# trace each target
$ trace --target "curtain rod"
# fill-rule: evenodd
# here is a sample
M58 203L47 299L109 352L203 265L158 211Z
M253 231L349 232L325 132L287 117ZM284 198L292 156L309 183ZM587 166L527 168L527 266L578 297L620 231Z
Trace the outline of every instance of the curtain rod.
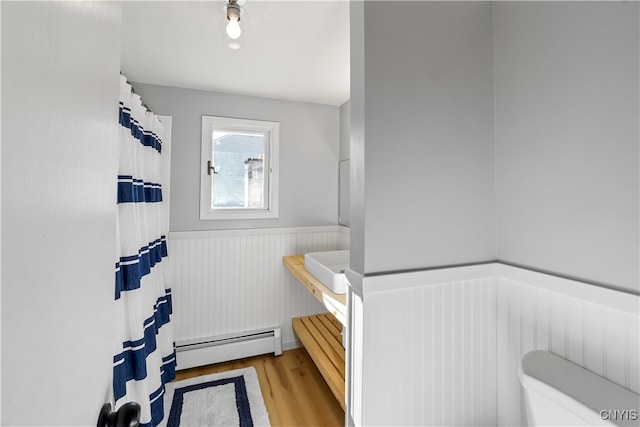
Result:
M146 109L147 113L148 112L154 113L153 112L142 100L142 97L140 97L140 101L142 106ZM133 85L131 83L127 78L126 80L127 84L129 84L131 89L131 93L137 94L134 89ZM120 75L123 76L122 72L120 70Z

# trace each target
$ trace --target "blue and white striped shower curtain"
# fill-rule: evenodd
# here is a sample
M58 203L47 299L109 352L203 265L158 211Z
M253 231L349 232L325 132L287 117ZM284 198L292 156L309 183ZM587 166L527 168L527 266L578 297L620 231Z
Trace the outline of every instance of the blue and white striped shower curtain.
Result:
M125 77L120 75L119 137L120 157L118 176L118 260L116 264L115 294L117 334L113 373L113 390L116 409L126 402L135 401L141 405L141 425L156 426L164 416L163 400L164 384L175 378L175 349L170 318L172 311L171 290L167 283L166 274L167 262L168 204L162 200L162 148L163 126L157 117L146 109L139 96L133 93Z

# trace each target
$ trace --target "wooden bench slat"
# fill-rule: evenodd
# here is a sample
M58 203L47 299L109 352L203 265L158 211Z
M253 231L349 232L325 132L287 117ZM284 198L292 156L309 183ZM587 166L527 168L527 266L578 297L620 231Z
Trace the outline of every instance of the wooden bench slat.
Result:
M326 315L320 315L318 316L309 316L309 320L313 323L317 330L331 348L333 352L338 358L339 365L337 367L344 375L345 357L345 352L341 342L341 336L334 333L328 329L323 321ZM328 352L327 348L324 352Z
M342 329L342 325L332 314L328 313L327 314L319 317L320 319L327 328L341 343L342 337L341 339Z
M300 340L312 359L334 395L344 410L345 406L345 361L344 349L341 345L337 349L334 342L338 340L333 333L332 335L321 319L326 316L332 316L329 314L308 316L291 319L294 331ZM334 344L330 344L333 340ZM326 320L330 321L329 317Z
M325 337L319 327L324 328L322 325L318 325L313 319L313 316L302 317L301 319L306 328L310 331L319 347L324 354L324 356L333 366L340 376L344 379L344 370L345 366L344 361L344 356L341 358L337 351ZM331 340L335 340L332 337Z

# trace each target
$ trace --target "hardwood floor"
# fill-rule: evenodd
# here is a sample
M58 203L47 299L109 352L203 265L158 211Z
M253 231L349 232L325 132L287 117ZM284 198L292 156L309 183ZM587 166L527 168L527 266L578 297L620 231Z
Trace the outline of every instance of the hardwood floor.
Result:
M344 426L344 412L312 361L304 348L300 348L283 352L282 356L266 355L185 370L176 372L176 380L180 380L224 371L252 366L256 369L270 420L272 426Z

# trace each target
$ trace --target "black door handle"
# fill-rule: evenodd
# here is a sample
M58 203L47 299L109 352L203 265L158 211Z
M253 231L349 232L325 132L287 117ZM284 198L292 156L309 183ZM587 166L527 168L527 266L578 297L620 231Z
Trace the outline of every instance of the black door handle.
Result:
M106 403L102 406L97 423L97 427L138 427L139 425L140 411L141 409L139 404L135 402L128 402L121 406L119 410L114 412L111 411L112 408L110 403Z

